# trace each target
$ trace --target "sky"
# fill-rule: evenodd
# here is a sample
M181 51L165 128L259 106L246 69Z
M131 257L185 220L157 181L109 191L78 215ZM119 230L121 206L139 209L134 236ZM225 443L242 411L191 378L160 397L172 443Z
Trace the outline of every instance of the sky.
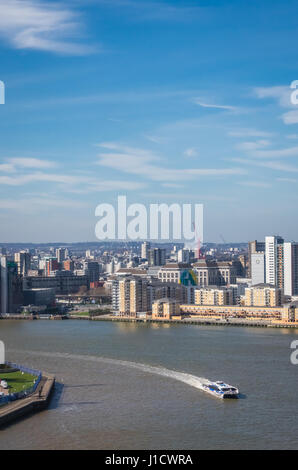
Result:
M126 195L128 203L200 203L204 204L204 242L244 242L255 239L263 240L265 235L278 234L289 240L298 240L297 193L298 173L298 105L291 101L291 83L298 78L297 18L298 5L296 1L188 0L68 0L56 2L39 0L0 0L0 79L5 85L5 104L0 104L0 242L67 242L95 240L96 206L102 202L116 205L118 195Z

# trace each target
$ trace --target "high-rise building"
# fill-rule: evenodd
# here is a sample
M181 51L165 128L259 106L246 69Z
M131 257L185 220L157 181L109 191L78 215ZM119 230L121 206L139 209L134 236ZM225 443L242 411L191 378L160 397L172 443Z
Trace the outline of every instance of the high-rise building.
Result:
M150 242L146 242L146 241L142 243L141 248L141 257L142 259L146 259L148 260L149 251L151 244L150 246Z
M252 274L251 269L251 255L255 253L263 252L264 254L265 250L265 242L259 242L256 240L255 240L248 243L248 254L247 273L247 277L250 278L251 278Z
M149 266L160 266L165 265L166 259L166 250L163 248L153 248L148 250L148 258Z
M14 254L14 260L17 264L18 275L26 275L31 267L31 256L29 252L23 251L21 251Z
M283 246L284 240L279 236L265 236L265 263L266 267L265 271L266 273L265 280L267 284L273 285L277 287L283 288L283 272L284 274L283 265Z
M67 256L67 251L69 251L65 248L60 248L56 249L56 256L58 263L62 263L65 260Z
M285 242L284 245L284 252L283 256L284 266L284 294L291 296L298 296L298 243L290 242Z
M263 252L256 252L251 254L251 264L250 262L251 270L251 279L252 285L261 284L261 283L265 283L265 253Z
M119 298L118 302L120 315L127 315L135 317L137 316L137 313L147 312L148 310L147 292L148 280L140 277L135 277L126 277L119 281Z
M22 280L21 276L18 273L18 268L17 263L8 260L5 256L1 256L0 259L0 313L15 313L20 305L22 305L23 301Z

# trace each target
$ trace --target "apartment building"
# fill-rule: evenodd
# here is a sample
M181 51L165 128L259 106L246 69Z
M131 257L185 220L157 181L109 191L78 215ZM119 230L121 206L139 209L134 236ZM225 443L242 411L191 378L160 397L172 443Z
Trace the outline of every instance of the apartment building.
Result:
M214 288L208 287L210 288L204 288L196 289L195 294L195 305L214 305L220 306L223 305L233 305L234 299L233 290L224 287L218 288Z
M261 284L245 289L244 306L267 307L274 307L281 306L283 301L283 296L282 289L278 287L273 286L270 284Z

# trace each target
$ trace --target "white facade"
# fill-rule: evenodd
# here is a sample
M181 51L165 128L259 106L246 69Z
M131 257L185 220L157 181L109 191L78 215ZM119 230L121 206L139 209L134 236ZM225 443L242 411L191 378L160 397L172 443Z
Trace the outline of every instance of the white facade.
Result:
M252 253L251 256L251 277L252 285L260 284L261 283L265 283L265 253L263 252L260 252L256 253Z
M277 246L283 243L283 239L278 236L265 236L265 253L266 271L265 280L267 284L277 285L278 281L278 267Z
M284 294L286 295L293 296L298 295L298 243L288 242L284 244Z

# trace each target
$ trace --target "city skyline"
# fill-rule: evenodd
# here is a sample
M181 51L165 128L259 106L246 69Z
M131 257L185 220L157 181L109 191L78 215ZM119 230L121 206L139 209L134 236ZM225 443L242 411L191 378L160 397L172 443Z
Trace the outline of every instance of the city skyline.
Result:
M286 240L296 240L298 225L293 216L297 205L297 196L294 191L298 181L297 105L291 103L291 84L295 79L296 3L276 1L270 8L257 2L214 1L210 7L200 2L111 0L61 2L57 4L34 0L0 0L1 69L0 76L6 87L5 105L1 105L0 204L1 242L54 242L95 241L95 207L102 202L116 204L117 195L127 195L128 203L204 203L204 240L212 242L231 242L264 239L265 235L282 233Z

